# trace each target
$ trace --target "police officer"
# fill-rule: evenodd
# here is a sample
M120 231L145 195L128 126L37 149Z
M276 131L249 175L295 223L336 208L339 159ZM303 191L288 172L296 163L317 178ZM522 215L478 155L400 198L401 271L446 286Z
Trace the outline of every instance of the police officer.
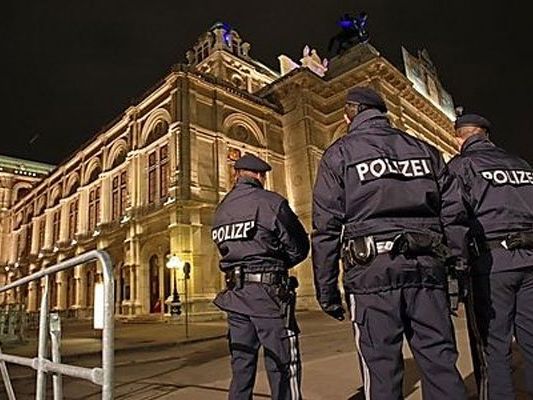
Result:
M470 339L480 399L515 399L515 394L512 383L511 348L513 333L525 359L525 381L529 388L529 392L533 394L533 193L533 169L527 162L500 149L489 140L490 122L483 117L472 113L457 117L455 125L457 141L461 148L460 154L449 163L450 170L461 182L468 207L474 238L471 271L471 295L467 304Z
M286 200L279 194L263 189L267 171L271 171L271 166L254 155L247 154L235 162L237 178L236 184L219 205L214 216L212 235L221 255L220 269L226 273L227 288L216 297L215 304L228 313L229 339L233 377L230 386L229 400L251 400L255 380L258 349L262 345L264 349L265 364L271 389L272 400L289 400L300 399L301 366L298 345L298 329L294 316L296 280L288 275L288 270L305 259L309 251L309 240L304 228Z
M446 272L443 261L453 255L458 260L464 259L464 247L466 231L466 217L456 182L452 179L442 158L435 148L391 126L386 117L386 105L381 97L370 88L360 87L348 91L345 118L350 123L348 133L330 146L323 155L317 175L313 197L313 213L312 256L317 300L325 312L339 320L345 319L338 286L339 260L342 256L344 290L347 298L362 370L366 400L401 399L403 372L402 343L405 334L422 374L422 390L426 399L465 399L465 388L456 366L457 354L446 294ZM446 240L449 250L442 245Z

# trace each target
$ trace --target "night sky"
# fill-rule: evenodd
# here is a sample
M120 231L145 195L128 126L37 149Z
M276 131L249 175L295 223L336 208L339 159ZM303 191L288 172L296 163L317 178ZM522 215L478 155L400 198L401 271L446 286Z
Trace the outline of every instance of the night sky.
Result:
M465 106L467 111L482 113L492 121L494 126L493 141L533 163L532 110L533 82L530 63L533 53L530 15L513 2L411 0L407 1L353 1L311 0L258 1L112 0L101 1L51 0L18 1L9 0L3 4L0 20L2 115L0 154L54 163L59 163L167 73L172 64L185 61L185 53L200 35L218 20L228 22L252 45L251 56L278 70L277 55L284 53L297 60L307 43L325 58L328 41L337 31L336 20L346 12L366 11L369 15L370 43L403 72L401 49L402 44L414 55L419 48L427 48L444 86L452 95L456 104Z

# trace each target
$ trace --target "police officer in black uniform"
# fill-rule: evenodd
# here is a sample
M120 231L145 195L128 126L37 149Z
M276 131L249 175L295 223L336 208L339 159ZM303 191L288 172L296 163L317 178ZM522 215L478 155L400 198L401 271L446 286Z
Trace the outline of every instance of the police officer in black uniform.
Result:
M386 105L381 97L370 88L356 88L349 91L344 116L350 123L349 132L330 146L322 156L313 193L313 214L312 255L317 300L325 312L340 320L345 318L338 287L339 261L342 257L344 290L348 301L362 370L366 400L401 399L403 372L402 343L405 334L422 374L422 391L426 399L465 399L465 388L456 366L457 355L446 292L447 277L444 262L454 256L456 261L465 260L466 213L462 204L457 183L449 174L441 155L434 147L392 127L386 117Z
M467 304L469 328L473 358L480 399L509 400L516 398L512 381L511 348L513 333L525 359L525 381L531 394L533 387L533 169L526 161L511 155L494 145L489 139L490 123L483 116L467 114L457 118L455 125L457 141L461 147L461 153L449 163L450 171L460 180L468 207L472 229L471 295Z
M226 274L227 288L216 297L215 304L228 313L229 339L233 377L230 387L229 400L251 400L255 379L259 346L263 346L272 399L279 400L291 400L300 399L301 365L298 344L298 328L294 317L296 278L288 276L288 270L303 261L309 253L309 240L304 228L286 200L279 194L263 189L267 171L271 170L270 164L253 155L247 154L235 162L237 178L236 184L219 205L214 216L212 235L221 255L220 269Z

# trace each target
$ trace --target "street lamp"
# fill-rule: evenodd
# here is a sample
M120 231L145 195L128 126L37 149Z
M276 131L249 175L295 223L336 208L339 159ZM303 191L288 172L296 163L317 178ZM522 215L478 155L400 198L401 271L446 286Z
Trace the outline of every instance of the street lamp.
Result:
M166 264L167 268L174 270L174 287L171 305L171 317L177 318L181 313L181 303L177 289L177 270L182 270L184 278L185 310L185 334L187 339L189 336L189 311L188 288L188 282L190 278L191 266L189 262L182 260L178 255L168 255Z
M181 266L182 262L180 258L176 255L172 255L167 257L166 267L171 270L173 270L174 280L174 284L173 291L172 300L170 304L170 311L172 318L177 319L181 313L181 303L177 289L177 271Z
M188 282L190 278L190 274L191 266L189 262L184 262L183 265L184 280L185 292L185 328L186 338L190 337L189 336L189 310L188 289Z

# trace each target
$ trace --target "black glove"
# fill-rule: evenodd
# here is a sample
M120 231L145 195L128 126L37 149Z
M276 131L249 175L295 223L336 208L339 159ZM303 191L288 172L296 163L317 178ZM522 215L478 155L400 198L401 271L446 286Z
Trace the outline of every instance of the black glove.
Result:
M533 249L533 233L529 232L518 232L509 234L506 240L507 248L510 250L518 248L529 249Z
M323 311L332 317L339 321L343 321L345 319L344 315L345 311L342 306L341 304L321 304Z

